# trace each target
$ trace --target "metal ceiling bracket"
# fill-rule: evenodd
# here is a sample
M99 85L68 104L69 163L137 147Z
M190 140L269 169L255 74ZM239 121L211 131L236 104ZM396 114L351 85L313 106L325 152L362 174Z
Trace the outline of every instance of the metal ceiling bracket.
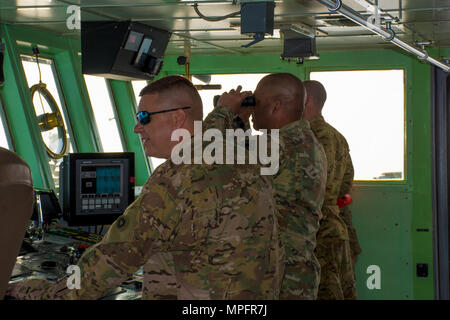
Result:
M342 5L342 0L336 0L335 5L335 7L328 8L329 11L332 12L336 12L341 9Z
M243 45L240 46L243 47L247 48L263 40L264 40L264 33L255 33L254 36L254 40L247 44Z
M422 52L426 55L424 57L420 57L419 55L418 59L420 60L427 61L428 57L429 59L429 55L426 51Z
M423 57L419 56L418 55L419 60L427 61L426 60L428 59L429 55L426 50L426 46L430 45L432 43L429 41L425 41L423 42L416 42L416 45L420 46L422 51L424 55Z

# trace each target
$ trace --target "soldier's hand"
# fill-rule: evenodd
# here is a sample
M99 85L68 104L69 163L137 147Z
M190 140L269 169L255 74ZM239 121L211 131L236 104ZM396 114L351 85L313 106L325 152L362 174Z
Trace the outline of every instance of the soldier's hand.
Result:
M239 112L239 116L241 120L245 123L247 123L249 120L249 118L253 111L253 107L242 107Z
M238 86L236 90L234 89L230 90L227 94L226 92L222 94L217 103L218 106L223 106L228 107L232 110L234 114L239 114L241 109L241 104L244 99L252 94L250 91L247 91L241 92L242 88L241 86Z

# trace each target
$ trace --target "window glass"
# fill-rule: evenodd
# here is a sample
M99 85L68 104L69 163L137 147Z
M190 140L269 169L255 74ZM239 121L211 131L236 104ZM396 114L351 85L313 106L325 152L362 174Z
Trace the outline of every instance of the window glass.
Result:
M215 75L210 75L211 78L208 84L215 85L220 85L223 87L218 90L199 90L199 93L202 99L203 105L203 118L204 120L213 109L213 100L215 95L220 95L224 92L235 88L240 84L242 87L242 91L254 91L258 83L266 74L217 74ZM139 92L147 85L147 81L132 81L133 89L134 90L137 104L139 103ZM165 161L165 159L159 159L151 157L153 168L155 168ZM194 75L192 81L194 85L204 85L207 84ZM261 134L257 131L253 130L252 122L250 120L250 124L253 134Z
M140 99L139 95L142 89L146 86L147 86L147 81L143 80L135 80L137 81L132 81L132 85L134 93L136 100L136 106L138 107ZM157 168L158 166L166 161L166 159L160 159L158 158L150 157L150 160L153 170Z
M239 85L243 86L241 91L249 91L254 92L259 81L268 74L217 74L215 75L211 75L211 80L208 84L213 85L221 85L221 89L217 90L199 90L199 93L202 99L203 105L203 118L204 120L213 109L214 107L213 103L214 96L219 95L232 89L236 89ZM207 84L194 76L193 75L192 82L196 85L202 85ZM256 131L253 127L253 122L249 121L250 128L253 135L258 135L262 132Z
M89 95L98 131L104 152L123 152L124 148L119 128L120 126L111 97L106 78L87 75L84 75L85 80Z
M65 153L74 151L70 124L57 74L54 63L51 59L39 58L39 68L36 62L36 58L32 56L21 55L21 58L29 88L40 83L40 78L45 85L45 90L49 92L56 103L58 109L50 103L48 97L37 92L33 96L33 105L40 124L44 123L43 118L44 114L54 114L58 111L61 113L65 129L67 140L67 146ZM42 138L45 144L51 152L58 154L64 150L64 131L62 127L46 128L40 125ZM57 189L59 188L59 165L63 159L49 156L49 163L52 175Z
M227 92L232 89L236 89L238 85L242 85L242 91L254 91L258 83L266 74L216 74L211 76L211 80L208 84L213 85L219 84L223 87L219 90L199 90L199 93L202 99L203 105L203 118L205 119L208 114L213 110L213 100L215 95L220 95L224 92ZM193 76L192 81L195 85L201 85L205 83Z
M0 99L0 147L1 147L12 150L12 148L10 142L8 128L5 115L4 116L2 102Z
M405 135L404 124L405 120L404 107L404 70L374 70L370 71L350 71L310 72L310 79L320 81L324 86L327 92L327 99L322 112L325 119L328 122L344 135L348 142L355 171L355 180L404 180L404 147Z
M136 100L136 106L137 108L140 100L140 96L139 95L142 89L146 86L147 86L147 81L143 80L137 80L131 82Z

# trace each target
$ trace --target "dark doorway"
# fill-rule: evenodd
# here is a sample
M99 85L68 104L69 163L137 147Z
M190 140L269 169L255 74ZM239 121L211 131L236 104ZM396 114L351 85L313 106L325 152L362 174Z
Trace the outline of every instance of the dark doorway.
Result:
M436 67L432 67L431 88L431 92L432 150L432 171L433 221L434 259L435 299L447 300L450 299L450 271L449 267L450 263L449 250L450 241L449 234L449 196L448 191L449 179L450 157L449 151L450 147L449 131L450 125L450 114L449 110L450 94L450 86L449 75Z

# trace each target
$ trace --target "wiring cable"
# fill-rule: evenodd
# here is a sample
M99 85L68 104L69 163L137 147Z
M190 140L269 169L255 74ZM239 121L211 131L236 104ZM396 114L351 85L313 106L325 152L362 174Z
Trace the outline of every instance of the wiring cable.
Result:
M42 84L42 75L39 63L39 55L40 53L38 48L37 46L32 49L34 54L35 54L36 61L38 69L39 77L39 84ZM42 109L42 112L45 113L44 105L42 100L42 96L40 90L38 90L38 93Z
M238 16L241 12L240 10L229 14L224 16L212 17L208 17L204 15L199 11L197 2L193 6L195 10L199 17L207 21L214 22L220 21L233 17Z

